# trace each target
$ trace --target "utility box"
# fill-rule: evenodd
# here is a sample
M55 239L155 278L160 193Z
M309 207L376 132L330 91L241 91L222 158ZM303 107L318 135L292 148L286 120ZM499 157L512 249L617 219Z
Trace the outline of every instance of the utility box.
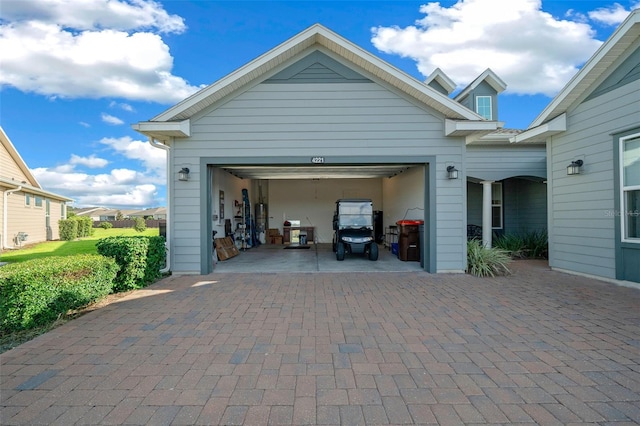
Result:
M424 225L424 221L420 220L402 220L397 222L398 228L398 258L402 261L420 261L420 225Z

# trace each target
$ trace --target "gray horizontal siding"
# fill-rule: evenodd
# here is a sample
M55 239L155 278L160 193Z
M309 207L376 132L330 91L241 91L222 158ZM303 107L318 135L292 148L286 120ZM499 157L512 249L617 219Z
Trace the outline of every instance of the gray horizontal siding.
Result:
M471 145L467 147L465 168L468 177L483 180L503 180L510 177L527 176L546 177L546 149L544 145L497 145L493 146Z
M366 157L388 157L391 163L394 156L432 156L437 158L436 170L437 242L437 270L463 270L466 264L465 227L466 220L463 179L453 182L446 179L446 163L462 164L464 147L462 139L445 138L443 117L427 108L421 107L375 83L262 84L191 119L191 138L176 141L171 152L174 168L188 167L192 170L190 182L176 182L173 200L176 231L174 237L179 252L174 256L176 270L191 270L194 260L182 255L182 247L199 245L200 181L203 177L197 173L201 157L216 158L263 157L277 163L281 157L301 157L301 163L307 164L311 156L338 157L353 157L355 161L366 161ZM180 234L181 225L187 234ZM192 230L193 222L199 225Z
M640 97L640 82L636 81L631 84L616 89L581 104L567 116L568 131L552 138L548 146L549 192L551 207L550 218L550 266L608 278L615 278L615 217L610 213L616 210L614 203L614 149L612 133L640 124L638 104ZM574 159L583 159L584 165L579 176L567 176L566 167Z

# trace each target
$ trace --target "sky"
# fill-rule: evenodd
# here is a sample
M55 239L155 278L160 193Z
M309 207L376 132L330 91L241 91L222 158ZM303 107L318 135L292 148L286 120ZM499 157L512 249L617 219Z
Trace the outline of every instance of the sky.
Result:
M101 206L124 209L141 209L166 205L166 153L149 145L147 138L131 129L131 125L154 117L195 92L211 84L318 22L421 82L438 67L462 89L489 67L508 85L499 98L500 118L507 128L525 129L627 16L631 10L640 7L640 0L618 1L584 0L546 0L372 1L316 1L56 0L0 0L0 124L44 190L74 198L73 207Z

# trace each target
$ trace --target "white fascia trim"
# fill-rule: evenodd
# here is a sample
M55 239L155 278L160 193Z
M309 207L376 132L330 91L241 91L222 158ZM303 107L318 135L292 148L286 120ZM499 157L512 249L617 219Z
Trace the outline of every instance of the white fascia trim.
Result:
M168 136L181 137L190 137L190 120L188 119L177 122L157 122L153 121L141 122L132 125L133 129L145 135L157 135L164 134Z
M501 127L505 123L494 121L485 121L487 120L479 121L463 121L457 120L445 119L445 135L450 136L458 132L476 132L474 131L485 132L494 131Z
M453 99L458 102L470 93L474 88L478 86L481 82L486 80L489 85L490 85L495 89L498 95L505 90L507 86L505 82L499 77L488 67L484 72L473 81L457 95Z
M428 85L431 81L435 81L439 84L446 90L449 95L455 90L456 86L455 82L452 81L440 68L436 68L427 78L423 84Z
M610 37L594 54L587 62L573 77L560 92L531 124L530 128L538 126L548 118L552 113L580 84L591 72L594 72L602 74L608 67L603 68L598 66L600 63L633 26L640 23L640 9L635 9ZM580 88L581 92L587 88Z
M443 106L442 110L447 110L465 119L474 120L482 117L448 97L408 75L355 44L319 24L314 25L212 84L199 91L160 114L152 118L152 122L160 122L167 121L202 102L219 91L231 87L239 81L257 78L266 71L261 67L269 66L273 68L315 44L322 46L337 55L348 60L370 72L369 66L376 67L384 72L391 80L396 79L403 84L407 85L410 89L401 89L408 93L413 90L435 100ZM367 62L361 65L358 60ZM398 84L390 81L394 86ZM412 96L420 98L413 93Z
M566 121L566 113L563 114L544 124L530 129L523 132L510 138L510 143L524 143L528 142L532 143L539 142L545 142L548 137L565 131L567 130Z

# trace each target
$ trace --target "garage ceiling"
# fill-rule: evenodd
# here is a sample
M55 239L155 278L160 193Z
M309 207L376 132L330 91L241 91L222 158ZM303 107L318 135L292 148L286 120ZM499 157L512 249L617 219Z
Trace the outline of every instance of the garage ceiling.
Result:
M415 166L410 164L377 164L373 165L325 165L303 166L281 165L243 165L221 166L222 169L237 177L244 179L258 179L262 180L273 179L333 179L356 178L387 178L395 176Z

